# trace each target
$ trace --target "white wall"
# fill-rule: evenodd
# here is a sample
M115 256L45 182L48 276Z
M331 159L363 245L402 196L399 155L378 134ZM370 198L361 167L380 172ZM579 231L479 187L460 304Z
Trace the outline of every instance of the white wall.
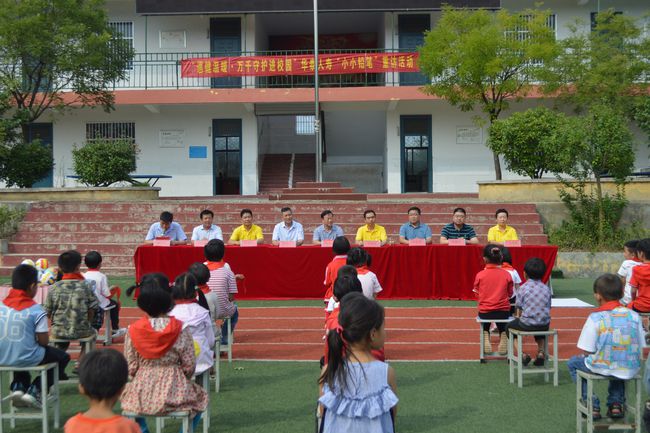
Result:
M242 118L242 194L253 194L257 193L257 129L255 116L241 105L205 106L161 106L158 115L138 106L121 106L108 115L97 110L77 110L57 120L54 127L55 186L73 186L74 182L64 177L73 173L71 150L74 145L82 145L85 138L85 123L90 122L109 121L114 122L135 121L136 141L140 149L137 165L137 174L161 174L172 175L173 179L163 179L157 184L162 188L160 196L209 196L213 194L212 139L211 135L212 119L225 118ZM170 130L179 129L185 131L184 147L180 148L160 148L160 130ZM207 146L207 159L189 159L189 146Z
M315 135L296 135L296 123L295 116L291 115L275 115L273 116L259 116L258 121L262 133L259 140L261 153L279 154L300 153L315 153Z

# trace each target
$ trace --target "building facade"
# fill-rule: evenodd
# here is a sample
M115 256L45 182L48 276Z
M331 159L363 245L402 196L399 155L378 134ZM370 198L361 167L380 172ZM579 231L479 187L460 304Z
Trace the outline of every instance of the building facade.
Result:
M162 196L202 196L259 193L264 160L270 155L315 155L317 132L323 143L323 181L338 181L364 192L476 192L477 181L494 179L493 155L485 145L488 130L475 126L473 118L481 113L464 113L440 99L424 95L418 88L425 82L421 74L401 72L323 75L319 81L320 130L315 131L313 76L251 76L220 78L184 78L181 68L182 60L200 57L242 56L313 53L313 20L312 1L199 1L107 0L110 23L137 51L124 80L115 84L115 110L108 114L98 110L78 109L57 118L44 116L34 128L53 144L55 166L49 184L53 186L74 186L71 150L96 137L125 137L133 139L140 149L136 173L172 175L158 183ZM318 14L320 53L410 53L423 42L423 32L435 26L441 14L439 2L415 0L321 0ZM639 18L649 8L644 0L549 0L542 6L553 11L552 24L559 39L568 34L567 24L581 17L588 27L592 15L599 9L612 8ZM516 10L535 6L534 0L460 0L449 2L455 6ZM643 134L637 131L636 168L650 166ZM542 101L529 99L512 107L512 111L536 106ZM504 171L504 179L517 177Z

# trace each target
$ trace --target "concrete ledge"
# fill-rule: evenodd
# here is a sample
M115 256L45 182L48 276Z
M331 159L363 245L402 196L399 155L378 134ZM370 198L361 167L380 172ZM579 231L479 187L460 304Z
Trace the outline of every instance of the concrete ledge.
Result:
M596 253L584 252L559 252L556 260L555 269L561 270L565 278L595 278L604 273L616 273L624 259L622 253L614 252L600 252Z
M0 202L13 202L26 201L30 202L41 201L132 201L157 200L159 197L160 188L155 187L77 187L75 188L8 188L0 189Z
M511 202L560 202L558 191L563 185L555 179L529 179L524 180L484 181L478 182L479 190L479 199L484 201L510 203ZM634 178L625 186L626 197L629 202L647 202L650 195L650 178ZM604 191L612 194L616 192L616 185L611 179L603 181ZM587 182L587 191L595 186L595 182Z

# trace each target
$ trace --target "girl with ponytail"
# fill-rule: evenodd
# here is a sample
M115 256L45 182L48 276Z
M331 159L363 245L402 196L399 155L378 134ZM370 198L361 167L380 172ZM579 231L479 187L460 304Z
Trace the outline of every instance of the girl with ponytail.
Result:
M320 433L330 433L347 431L358 433L393 433L397 403L395 375L393 369L384 362L376 360L371 351L383 347L385 339L384 318L384 310L376 301L368 299L362 293L354 292L344 296L340 303L339 326L328 333L328 363L323 369L319 381L321 387L320 410L322 417Z

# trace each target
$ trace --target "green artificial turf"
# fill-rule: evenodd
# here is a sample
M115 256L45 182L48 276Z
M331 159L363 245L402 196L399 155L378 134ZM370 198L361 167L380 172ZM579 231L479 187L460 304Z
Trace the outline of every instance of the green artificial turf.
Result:
M398 383L399 406L397 420L397 433L458 432L500 433L507 432L545 433L575 432L575 386L570 380L565 363L560 364L560 386L556 388L543 381L543 375L526 376L522 390L509 383L507 364L503 361L493 361L486 364L475 362L393 363ZM211 431L233 433L274 432L304 433L314 431L314 415L317 393L318 362L252 362L236 361L230 366L222 361L222 385L220 394L211 393ZM62 420L86 409L86 401L77 394L75 385L62 385ZM40 423L20 420L14 433L30 433L40 430ZM177 432L179 424L169 421L165 432ZM601 400L605 397L604 384L598 383Z

